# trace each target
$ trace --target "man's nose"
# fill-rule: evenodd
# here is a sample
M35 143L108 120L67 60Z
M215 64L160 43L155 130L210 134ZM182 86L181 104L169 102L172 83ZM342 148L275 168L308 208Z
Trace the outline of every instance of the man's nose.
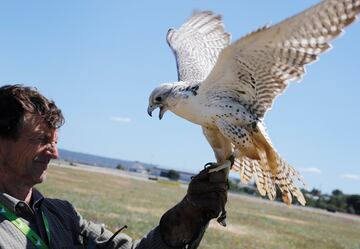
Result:
M52 159L58 159L59 155L57 145L55 145L53 149Z
M57 145L55 142L51 142L53 143L49 143L46 151L51 158L53 159L57 159L59 156Z

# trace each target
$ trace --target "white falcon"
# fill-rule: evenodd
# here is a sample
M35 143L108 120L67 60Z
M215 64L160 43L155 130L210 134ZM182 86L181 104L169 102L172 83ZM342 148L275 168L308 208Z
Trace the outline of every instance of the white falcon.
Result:
M266 132L263 121L266 111L270 109L276 96L284 92L289 82L300 79L304 73L306 64L316 61L319 54L330 48L329 41L338 36L344 27L352 23L360 10L360 0L325 0L301 13L270 27L263 27L230 44L230 35L224 31L221 18L208 11L194 13L189 20L182 25L179 30L170 29L167 34L167 41L176 56L179 82L163 84L153 90L149 98L148 115L155 109L160 107L159 118L168 110L202 127L205 136L212 147L219 166L232 156L236 159L232 169L239 170L242 182L247 183L254 176L260 194L266 195L271 199L276 198L276 188L281 189L283 201L289 205L292 203L292 196L296 197L299 203L305 206L305 200L298 186L301 181L299 173L276 152Z

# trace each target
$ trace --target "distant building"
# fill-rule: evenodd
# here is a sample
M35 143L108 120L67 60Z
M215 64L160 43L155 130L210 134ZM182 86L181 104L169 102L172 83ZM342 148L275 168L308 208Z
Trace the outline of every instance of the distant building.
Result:
M144 166L140 163L138 162L136 162L134 163L128 167L128 171L133 172L139 173L142 174L147 174L147 172Z
M149 175L156 176L161 176L161 169L156 167L154 167L149 170Z
M165 169L156 167L152 168L151 168L149 172L149 175L161 177L167 177L168 175L169 169ZM185 182L187 183L191 181L191 177L195 175L195 174L187 172L177 171L178 172L180 177L179 176L179 181Z

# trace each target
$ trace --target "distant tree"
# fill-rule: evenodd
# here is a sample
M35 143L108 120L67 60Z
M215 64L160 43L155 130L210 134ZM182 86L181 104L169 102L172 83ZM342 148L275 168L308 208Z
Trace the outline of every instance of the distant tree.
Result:
M117 164L116 169L123 170L125 170L125 167L121 164Z
M347 207L346 196L344 195L332 195L329 200L327 204L328 204L328 206L335 207L333 208L337 210L335 211L346 212Z
M332 195L336 196L340 196L344 194L343 193L341 190L337 189L336 189L332 191Z
M320 198L314 202L314 207L324 209L326 209L328 205L324 199L322 198Z
M320 197L321 195L321 191L315 188L314 188L310 191L311 195Z
M346 212L352 214L356 214L355 210L354 209L352 206L348 206L346 210Z
M347 201L348 208L350 211L354 211L354 213L360 215L360 195L350 195L348 196L346 201Z
M167 175L168 178L172 180L177 181L180 177L180 175L177 171L173 170L169 170L168 174Z
M249 187L245 187L247 186L243 187L243 191L248 194L251 195L257 195L257 193L256 189Z
M229 190L232 191L239 191L239 188L236 181L229 179L228 183L229 185Z

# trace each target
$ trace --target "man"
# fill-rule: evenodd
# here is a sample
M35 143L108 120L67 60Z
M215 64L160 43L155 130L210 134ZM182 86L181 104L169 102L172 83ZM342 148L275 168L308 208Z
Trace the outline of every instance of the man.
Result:
M0 88L0 248L137 248L197 248L210 219L215 218L224 213L224 208L227 198L226 172L222 171L209 174L207 168L194 177L189 186L187 194L183 200L164 214L161 218L159 225L138 241L134 241L128 236L122 233L114 235L102 226L83 219L69 202L62 200L46 198L33 187L37 184L42 183L46 178L47 168L50 160L58 158L57 141L57 129L63 125L64 119L61 111L54 102L41 95L36 89L19 85L7 85Z

